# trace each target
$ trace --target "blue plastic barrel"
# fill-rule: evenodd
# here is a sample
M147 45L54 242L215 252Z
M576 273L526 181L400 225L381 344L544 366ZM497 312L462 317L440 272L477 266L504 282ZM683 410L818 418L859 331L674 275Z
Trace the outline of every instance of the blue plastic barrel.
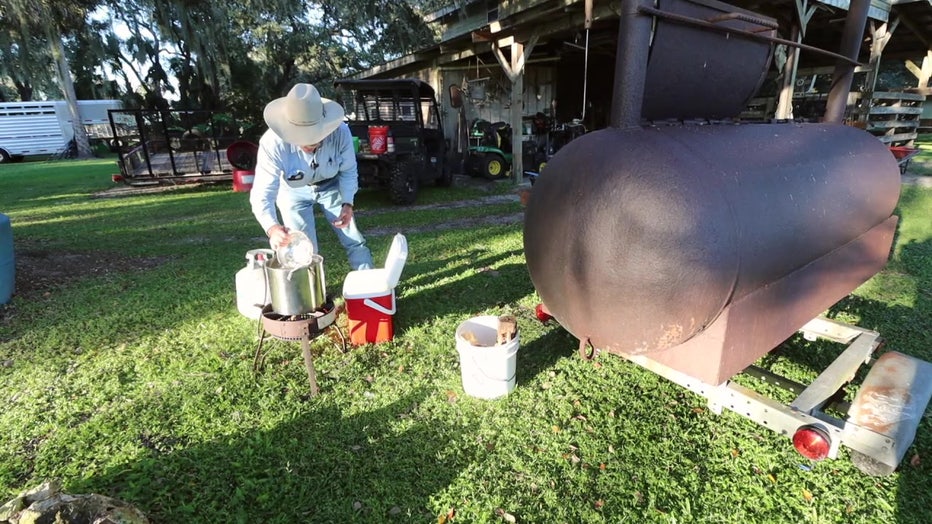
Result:
M10 301L14 291L15 275L15 262L13 246L13 237L11 223L8 216L0 213L0 305L5 304Z

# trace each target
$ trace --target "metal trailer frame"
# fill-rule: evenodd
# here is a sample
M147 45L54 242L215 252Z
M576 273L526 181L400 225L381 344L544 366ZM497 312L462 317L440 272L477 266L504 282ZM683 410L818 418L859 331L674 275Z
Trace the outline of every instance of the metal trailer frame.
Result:
M112 136L111 148L118 154L119 175L113 175L113 181L135 186L169 184L226 182L232 180L235 167L227 157L227 147L243 139L239 123L234 120L219 122L220 112L208 110L121 109L108 111Z
M719 415L726 409L790 438L802 427L815 427L826 433L830 439L828 458L836 459L841 445L849 448L852 461L863 473L875 476L888 475L896 469L912 442L932 393L932 364L893 351L875 359L873 355L883 343L877 332L820 317L805 324L800 331L807 340L825 339L848 345L845 350L807 386L754 366L747 367L742 373L796 394L795 400L789 404L784 404L730 380L716 386L708 384L657 362L644 355L622 355L627 359L707 399L709 410ZM841 392L862 365L872 365L854 401L849 403L839 399ZM824 412L829 406L849 415L844 420ZM877 362L889 356L899 360L896 366L879 366ZM869 414L856 417L850 415L856 411Z

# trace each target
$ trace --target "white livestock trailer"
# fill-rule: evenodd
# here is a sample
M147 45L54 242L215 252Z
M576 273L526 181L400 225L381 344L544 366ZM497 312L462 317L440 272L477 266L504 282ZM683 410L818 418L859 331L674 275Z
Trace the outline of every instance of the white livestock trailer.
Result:
M0 163L20 160L27 156L46 155L54 155L64 152L74 137L74 127L70 112L66 101L56 101L0 102ZM109 137L109 126L108 109L122 109L122 103L118 100L79 100L78 107L80 118L90 138Z

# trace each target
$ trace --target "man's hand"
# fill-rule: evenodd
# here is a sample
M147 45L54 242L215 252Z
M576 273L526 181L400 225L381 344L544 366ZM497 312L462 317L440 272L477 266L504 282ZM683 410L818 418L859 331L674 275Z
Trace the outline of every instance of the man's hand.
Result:
M281 225L277 224L269 228L267 232L272 249L276 250L287 241L288 235L288 229Z
M353 209L352 205L348 204L343 204L340 215L337 220L332 222L333 226L341 229L347 227L350 223L353 217Z

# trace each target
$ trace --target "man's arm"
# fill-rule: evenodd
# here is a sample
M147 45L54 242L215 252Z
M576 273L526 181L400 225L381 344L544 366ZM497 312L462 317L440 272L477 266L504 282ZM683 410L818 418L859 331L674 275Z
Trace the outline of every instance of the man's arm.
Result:
M272 132L267 131L260 140L253 186L250 192L250 202L252 213L265 233L269 235L269 230L278 223L275 204L280 182L280 175L283 163L281 158L282 152L281 142Z
M356 192L358 191L358 173L356 155L354 150L352 136L348 126L344 123L335 131L339 160L339 171L337 175L340 195L343 203L353 205Z

